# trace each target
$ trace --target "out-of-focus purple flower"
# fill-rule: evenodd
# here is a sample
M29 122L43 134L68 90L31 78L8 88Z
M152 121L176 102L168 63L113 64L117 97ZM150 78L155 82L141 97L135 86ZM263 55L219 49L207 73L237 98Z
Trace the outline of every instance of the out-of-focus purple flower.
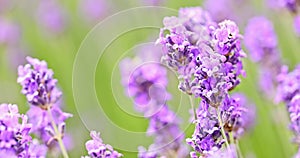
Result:
M167 91L167 70L158 62L162 51L156 47L158 46L145 47L143 46L138 52L136 57L132 59L126 58L121 62L120 66L122 77L122 83L127 90L129 96L134 98L136 109L144 114L144 116L148 118L150 122L148 127L147 134L154 137L154 143L149 146L148 150L143 147L139 147L139 152L138 157L142 158L161 157L159 156L173 157L178 154L181 157L186 157L188 153L188 149L183 143L184 134L179 127L179 121L175 114L168 107L165 103L170 99L170 95Z
M300 107L299 109L300 101L300 65L298 65L293 71L289 72L288 73L288 68L287 66L283 66L281 74L278 75L278 84L276 100L278 102L280 101L285 103L288 111L290 115L290 122L291 120L290 127L293 132L294 132L295 136L294 142L295 142L300 145Z
M17 105L9 104L0 104L0 150L1 156L14 157L30 157L34 155L40 155L41 157L45 157L46 153L46 149L44 152L40 152L36 150L31 150L33 149L35 145L32 141L32 139L30 135L29 136L30 129L31 131L32 124L27 123L28 119L26 115L19 114L18 108Z
M37 9L37 21L40 26L46 30L44 31L49 31L52 33L58 34L64 31L67 25L67 14L66 12L59 3L58 1L54 0L42 0L39 5Z
M296 13L297 13L297 0L278 0L277 2L279 6L284 7L285 7L291 11L291 12Z
M282 102L289 103L293 98L296 94L300 93L300 65L298 65L293 71L289 72L288 73L288 68L287 66L283 66L280 73L277 78L278 80L277 94L276 99L275 97L277 103L280 102Z
M224 20L232 20L238 22L239 24L243 24L245 21L245 19L248 19L251 15L253 11L251 10L255 9L250 7L252 6L248 3L251 1L247 0L218 0L218 3L213 2L215 1L210 0L206 0L204 1L204 5L203 7L210 13L213 20L217 22L220 22Z
M12 1L10 0L0 0L0 13L6 12L8 9L9 8L13 5Z
M100 137L100 133L95 132L97 131L92 131L91 130L90 135L92 139L92 140L87 141L85 145L89 155L92 158L103 158L101 157L110 158L118 158L124 156L120 153L119 153L113 149L113 147L107 144L103 144L103 142L101 138Z
M106 15L107 15L109 10L110 4L108 4L108 1L104 0L81 0L79 3L78 8L79 6L79 12L84 20L85 20L90 23L93 23L98 22Z
M0 44L3 44L9 46L16 46L14 45L19 44L21 38L21 34L20 27L15 23L6 19L2 19L4 18L0 19Z
M127 95L133 98L135 103L135 107L137 111L144 113L145 116L149 116L156 112L161 106L163 106L166 101L170 99L170 95L166 89L168 81L167 80L167 70L158 62L159 58L155 53L159 54L159 49L155 47L143 46L139 51L138 55L134 59L126 58L121 61L120 66L122 77L122 83L127 91ZM148 48L148 50L144 49L144 47ZM156 49L158 52L155 52Z
M272 0L268 0L268 3L270 7L275 8L284 8L288 9L293 16L294 20L294 29L297 36L300 36L300 14L299 9L300 5L299 0L278 0L274 1Z
M18 66L20 65L24 65L26 62L26 57L29 53L29 51L26 47L22 46L13 46L15 47L10 47L6 49L7 54L6 55L6 60L10 63L8 63L12 70L14 70L14 72L18 70Z
M142 3L145 5L154 6L158 6L163 4L164 2L165 4L165 0L142 0Z
M26 97L29 103L35 106L38 106L45 109L49 106L51 107L60 98L62 94L60 90L57 88L56 83L57 85L57 80L53 78L53 71L47 67L47 63L45 61L41 61L37 59L29 57L26 58L29 64L27 64L23 66L19 66L18 71L19 78L18 76L17 82L21 84L22 88L22 93L27 96Z
M45 158L48 150L49 149L45 146L47 145L41 144L40 145L37 139L33 139L32 142L29 147L28 152L30 156L28 157L32 157Z
M278 56L277 44L278 44L276 33L274 29L273 25L267 18L263 17L255 17L251 19L250 19L246 28L245 31L244 37L245 45L249 51L250 52L250 56L253 61L258 62L270 56Z
M266 96L273 98L276 90L276 76L280 71L282 63L280 56L280 52L277 45L278 43L275 31L271 22L267 18L263 17L255 17L250 19L247 26L245 30L244 41L245 39L245 45L249 51L252 61L257 63L261 66L259 70L259 81L260 87Z
M176 155L179 157L186 157L188 153L188 148L182 143L184 138L184 133L180 130L179 125L179 121L175 114L170 109L169 111L168 106L164 105L158 112L152 116L151 115L149 126L147 132L147 134L153 136L155 139L153 144L149 147L148 151L142 147L139 147L139 158L148 158L152 157L161 156L171 157Z
M207 156L207 158L238 158L236 148L234 145L230 145L230 147L228 148L224 148L226 149L219 150L215 153Z
M300 15L299 15L295 17L294 18L294 27L296 32L299 37L300 35Z

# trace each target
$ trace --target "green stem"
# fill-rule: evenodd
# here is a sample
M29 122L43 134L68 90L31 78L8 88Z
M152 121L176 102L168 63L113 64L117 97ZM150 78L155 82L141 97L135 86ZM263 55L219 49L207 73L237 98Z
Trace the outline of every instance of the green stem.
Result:
M192 110L193 110L194 119L197 120L197 116L196 111L194 104L194 102L192 97L190 94L189 98Z
M65 158L69 158L69 157L63 142L62 139L62 133L60 133L55 122L54 121L50 106L48 106L47 109L51 122L51 124L54 130L55 134L55 138L58 142L60 148L63 156Z
M243 158L243 156L240 149L238 140L236 140L236 147L239 158Z
M227 137L225 131L223 127L223 125L220 112L219 109L220 108L216 108L218 118L219 124L221 128L221 133L223 137L225 140L226 147L227 147L229 151L230 149Z

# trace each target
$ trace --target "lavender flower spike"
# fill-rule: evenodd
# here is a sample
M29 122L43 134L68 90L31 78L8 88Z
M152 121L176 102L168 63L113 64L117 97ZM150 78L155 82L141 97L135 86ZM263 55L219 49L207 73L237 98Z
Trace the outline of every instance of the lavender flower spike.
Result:
M64 157L67 158L68 156L62 138L63 140L65 129L65 120L70 117L72 117L72 115L61 111L58 105L58 99L61 97L62 93L57 87L57 80L53 78L53 71L47 67L47 63L31 57L27 57L28 64L24 66L19 66L18 71L19 76L17 82L21 84L22 88L22 92L26 97L29 104L33 105L28 113L30 121L36 125L33 131L37 136L41 138L50 150L55 139L58 143L54 146L59 145L59 146Z
M95 132L97 131L92 131L91 130L90 135L92 139L92 140L87 141L86 144L86 148L88 151L89 156L81 157L84 158L118 158L123 156L122 154L117 152L118 151L113 150L113 147L107 144L103 144L103 142L101 138L100 137L100 133Z
M210 39L210 35L209 26L216 24L211 20L210 15L199 7L193 7L189 8L180 8L178 17L165 17L163 21L165 27L161 29L160 36L157 42L163 46L164 54L162 57L162 62L166 63L170 68L176 71L179 75L180 82L179 89L186 93L190 95L192 94L191 89L191 81L193 77L192 73L193 73L195 65L193 61L194 61L199 53L198 47L198 43L205 42Z
M187 146L183 142L184 134L179 127L179 121L174 112L170 110L166 104L166 101L170 99L170 95L167 91L167 86L168 82L166 69L158 62L161 55L160 53L160 49L157 49L157 46L143 46L141 50L138 52L136 57L132 59L126 58L120 63L120 67L122 75L122 83L128 92L128 95L134 99L136 109L144 115L150 121L147 134L154 137L154 142L147 150L143 147L139 147L138 157L141 158L166 157L173 157L176 155L179 157L186 157L188 153Z
M285 103L288 111L290 115L290 119L291 123L290 124L290 128L293 132L295 136L294 141L296 143L300 146L300 123L299 125L300 119L300 107L299 109L300 101L300 65L298 65L293 71L289 72L288 73L288 68L287 66L283 66L281 74L278 75L278 80L279 84L278 84L276 100L278 102L280 101ZM298 152L296 157L300 157L300 153Z
M0 155L4 157L31 157L35 155L39 155L44 158L46 154L46 150L42 151L38 150L33 150L33 148L40 149L42 148L42 146L32 143L32 139L29 133L31 129L32 125L27 122L27 116L19 113L17 105L9 104L0 104Z
M47 67L47 63L45 61L41 61L30 57L26 57L29 64L27 64L24 66L19 66L18 70L18 74L19 76L17 80L17 82L21 84L22 88L22 92L26 97L29 103L35 106L38 106L44 109L48 108L48 106L52 107L51 106L56 103L59 98L60 98L62 94L60 90L56 87L57 81L57 80L53 78L53 71Z
M278 48L278 42L275 31L271 22L267 18L263 17L255 17L250 19L247 26L245 30L245 34L244 38L246 47L249 51L252 61L260 65L259 74L259 84L262 90L266 96L272 99L275 95L277 83L276 78L277 74L281 72L280 71L282 63L280 55L280 52Z

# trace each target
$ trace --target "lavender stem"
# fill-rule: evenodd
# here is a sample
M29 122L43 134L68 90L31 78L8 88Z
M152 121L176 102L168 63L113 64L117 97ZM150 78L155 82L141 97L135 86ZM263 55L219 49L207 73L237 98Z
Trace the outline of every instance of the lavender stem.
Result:
M60 148L63 156L65 158L69 158L69 157L63 142L62 139L62 135L59 131L57 127L55 122L54 121L50 106L47 106L47 109L51 122L53 128L55 133L55 138L58 142Z
M221 133L223 137L225 140L226 148L227 146L228 150L231 150L229 145L227 137L225 131L223 127L223 125L220 112L219 108L216 108L218 119L221 129Z
M243 156L240 149L238 140L236 140L236 148L239 158L243 158Z
M197 118L196 109L195 108L193 99L191 95L190 94L189 98L191 106L193 113L195 121Z

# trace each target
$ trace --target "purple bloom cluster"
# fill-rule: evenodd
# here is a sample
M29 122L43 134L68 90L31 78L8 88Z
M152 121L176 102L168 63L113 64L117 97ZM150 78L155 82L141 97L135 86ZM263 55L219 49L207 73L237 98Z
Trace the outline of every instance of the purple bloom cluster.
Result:
M288 67L283 65L281 73L278 76L278 84L277 91L276 102L284 102L289 113L291 123L290 124L290 128L294 133L295 135L294 142L300 145L300 107L299 109L300 101L300 65L298 65L293 71L289 72L288 71ZM300 157L300 153L298 152L296 157Z
M239 139L244 133L246 131L252 127L255 119L255 111L254 106L252 106L248 103L247 99L243 94L239 93L234 93L231 97L227 97L223 102L221 106L221 117L225 131L229 133L232 132L234 140L235 139Z
M19 114L18 108L17 105L9 104L0 104L0 151L1 157L17 157L24 158L36 156L43 157L45 157L46 153L46 150L44 146L32 141L32 139L29 133L32 127L32 125L27 122L28 119L26 115Z
M217 24L213 21L207 12L198 7L193 8L186 8L180 9L178 17L166 17L164 20L164 27L160 33L160 37L157 42L163 45L164 54L161 60L178 73L181 81L179 88L188 94L196 97L200 97L202 101L196 113L196 118L194 122L196 125L194 133L191 138L187 138L187 143L195 150L189 154L193 157L197 157L197 153L206 156L212 155L218 151L231 135L234 140L239 138L248 127L253 119L253 112L249 112L250 109L246 107L244 96L238 95L230 96L229 91L233 90L240 82L239 75L246 76L241 59L247 56L241 48L241 41L242 35L240 35L238 26L233 21L227 20L221 22Z
M196 152L191 152L191 157L193 157L192 155L196 155L197 152L201 154L206 156L215 155L221 148L225 141L221 133L221 128L216 108L211 108L211 106L204 101L202 101L199 108L197 112L197 118L194 122L196 125L194 133L190 139L189 137L186 141ZM244 95L240 94L235 94L230 98L228 95L224 100L220 106L221 112L221 118L226 135L228 140L231 133L234 140L239 139L245 131L251 127L253 123L254 115L254 110L247 106L248 104ZM234 143L233 141L229 143Z
M27 114L29 118L30 123L36 125L32 128L32 132L37 136L47 145L49 149L54 150L58 150L55 148L58 148L57 144L55 141L55 136L56 134L53 128L51 123L51 119L47 111L42 109L38 107L33 106L28 110ZM51 108L51 110L55 124L58 125L58 129L61 134L65 135L65 122L68 118L72 117L72 114L66 113L62 111L59 107L55 106ZM65 136L63 136L63 140L66 145L69 143ZM68 146L65 147L69 148Z
M188 153L188 148L184 145L182 143L184 139L184 133L180 130L179 125L179 121L175 113L174 113L165 105L155 114L148 119L150 119L149 128L148 126L147 134L154 137L155 139L153 144L149 147L148 151L143 147L139 147L139 153L138 157L141 158L149 158L162 156L171 157L175 156L182 157L186 157Z
M164 105L166 101L170 99L170 94L166 91L167 83L167 71L164 67L159 64L159 52L161 52L160 47L153 46L149 46L145 45L137 52L139 52L136 57L132 59L126 58L121 61L120 66L122 77L122 83L124 87L125 87L127 91L127 95L133 99L135 104L135 109L140 112L147 116L153 115L154 112L160 107Z
M276 83L277 85L276 77L278 73L280 73L281 66L282 64L280 55L280 51L278 49L278 43L275 31L271 22L267 18L263 17L255 17L250 19L246 28L244 37L245 45L249 51L252 61L258 63L260 66L259 72L260 76L260 86L265 95L273 99L276 89Z
M150 123L147 132L147 134L154 137L155 139L153 144L149 146L148 150L143 147L139 147L139 153L138 157L143 158L153 158L162 156L173 157L177 155L180 157L186 157L188 152L187 147L183 143L184 136L179 127L179 121L175 114L168 107L165 103L171 98L166 89L167 85L167 72L165 68L158 63L160 53L160 49L156 52L157 47L151 46L150 52L142 48L134 59L125 58L120 65L122 76L123 76L122 83L127 90L129 96L133 98L135 102L136 109L149 119Z
M211 20L211 19L208 13L199 7L192 8L184 8L180 9L178 17L165 17L163 22L164 24L164 28L162 28L160 33L160 37L156 42L162 44L164 50L162 59L163 63L164 63L172 69L178 72L180 80L179 88L188 94L192 94L191 87L192 87L191 82L193 76L192 74L194 70L195 65L193 62L195 58L199 53L197 45L206 41L210 38L210 33L209 26L216 24Z
M103 142L100 136L100 133L95 132L97 131L92 131L91 130L90 135L92 139L92 140L87 141L85 145L88 152L89 156L81 157L84 158L118 158L123 156L123 155L114 150L113 147L107 144L103 144Z
M47 67L47 63L31 57L27 57L28 64L23 66L19 66L18 71L19 76L17 80L22 86L22 92L26 97L29 104L33 105L27 113L29 118L29 122L35 125L32 129L32 132L44 142L51 150L58 147L56 140L66 138L64 137L65 129L65 119L72 117L72 114L66 113L60 110L58 99L62 96L62 92L57 88L57 80L53 78L53 71ZM55 126L54 128L53 123Z
M40 61L40 60L29 57L27 57L28 64L27 64L23 66L19 66L18 70L18 74L19 76L17 82L21 84L22 88L22 92L26 97L28 101L31 105L38 106L45 109L49 106L51 107L60 98L62 94L60 90L57 87L57 80L53 78L53 71L47 67L47 63L44 61Z
M241 34L240 36L238 28L234 22L227 20L220 23L218 25L213 22L207 12L198 7L193 8L184 8L180 10L178 18L176 17L165 17L164 22L165 27L162 29L158 42L164 46L165 53L162 59L169 67L177 71L181 80L179 87L180 89L188 94L193 94L196 96L200 96L208 101L212 101L215 94L219 93L220 89L231 90L240 83L238 76L245 73L240 59L246 56L241 49L240 42ZM166 35L164 33L168 31Z
M219 125L218 119L217 116L216 109L212 108L208 108L209 106L206 102L202 101L200 106L197 112L197 119L193 122L196 124L194 132L191 138L186 139L187 143L196 151L190 152L191 156L196 154L196 152L197 152L203 155L211 154L215 152L221 148L223 143L225 142L223 138L222 139L221 129Z

